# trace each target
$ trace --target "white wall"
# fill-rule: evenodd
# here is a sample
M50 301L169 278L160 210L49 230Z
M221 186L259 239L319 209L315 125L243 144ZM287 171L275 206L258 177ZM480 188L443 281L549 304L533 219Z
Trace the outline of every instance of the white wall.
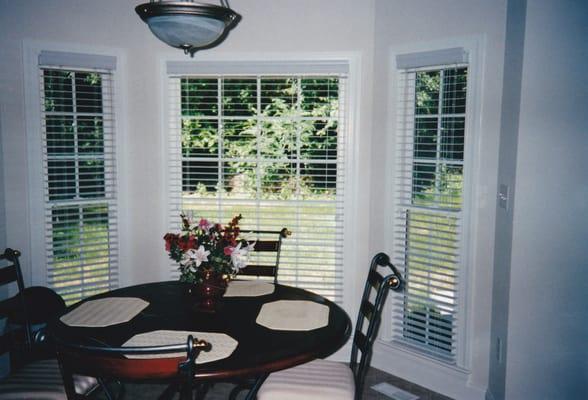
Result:
M164 259L162 236L165 230L164 151L161 61L167 57L186 59L180 50L170 48L156 39L135 13L134 7L145 1L100 0L79 0L23 1L0 0L0 95L3 149L2 161L8 178L5 183L8 235L10 243L23 249L25 273L30 277L30 261L28 257L32 247L38 248L38 243L29 244L29 219L27 209L27 161L22 54L23 40L71 44L73 48L91 52L96 46L117 49L127 62L121 69L127 77L122 84L126 114L117 116L123 124L124 145L123 176L124 182L122 196L128 200L120 213L127 222L126 231L132 233L122 247L121 277L123 284L159 280L167 275L166 267L159 262ZM358 171L365 171L369 166L371 119L371 76L373 53L374 2L346 0L233 0L230 5L244 17L220 47L195 54L195 59L234 58L250 59L267 58L281 58L303 53L309 59L335 53L355 54L360 57L360 77L359 109L361 117L356 130L357 140L352 152L358 157ZM362 179L358 188L358 232L367 232L369 179ZM366 241L358 244L358 257L364 264L368 257Z
M382 341L379 345L372 364L397 375L455 398L472 399L484 397L488 382L489 349L490 345L491 288L489 284L492 280L496 183L498 167L498 154L500 121L506 2L477 0L433 1L422 0L408 1L378 0L376 4L376 14L374 76L374 132L372 150L372 158L371 227L371 251L391 249L392 235L385 232L392 222L381 218L391 206L391 198L386 196L386 187L390 185L389 168L393 161L393 148L387 145L394 134L396 105L393 91L388 91L394 77L388 75L395 65L389 62L391 54L443 47L452 47L473 41L479 43L481 54L480 64L481 83L478 100L480 115L473 133L478 141L472 166L475 185L472 234L470 240L471 261L468 265L468 292L469 304L466 321L470 334L466 339L467 356L465 370L449 368L397 349Z
M527 11L520 111L511 267L510 306L508 312L508 350L506 362L506 399L588 399L588 302L585 297L588 292L588 167L588 82L586 78L588 25L588 3L575 1L532 0L527 2Z

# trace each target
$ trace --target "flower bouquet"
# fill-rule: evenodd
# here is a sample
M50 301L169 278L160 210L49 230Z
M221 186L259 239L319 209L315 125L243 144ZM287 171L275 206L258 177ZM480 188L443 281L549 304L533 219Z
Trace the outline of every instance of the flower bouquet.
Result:
M243 219L241 215L235 216L225 227L219 223L214 223L202 218L195 224L190 218L183 214L181 215L182 225L180 233L167 233L164 237L166 250L169 254L170 258L179 263L180 281L188 283L198 284L211 278L224 280L225 283L247 265L248 256L255 245L240 237L239 221Z

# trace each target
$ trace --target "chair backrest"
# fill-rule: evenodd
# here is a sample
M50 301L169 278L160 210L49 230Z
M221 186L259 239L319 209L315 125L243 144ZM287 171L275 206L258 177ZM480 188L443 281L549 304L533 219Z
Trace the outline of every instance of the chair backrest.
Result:
M86 346L54 341L54 343L66 393L69 400L76 399L80 397L76 392L74 382L74 375L87 375L96 377L99 381L103 379L132 380L143 380L172 379L168 376L159 375L158 367L164 365L169 366L177 356L170 356L170 358L144 357L150 355L186 352L186 359L177 363L177 372L174 378L180 390L192 393L195 370L196 358L201 351L211 351L211 344L203 340L198 340L189 335L185 344L154 346L117 347L93 346ZM42 332L37 335L37 341L43 342L47 340L46 333ZM141 356L141 360L126 358L127 355Z
M371 262L363 293L354 334L350 363L350 367L353 372L356 386L355 391L355 398L360 398L363 388L364 379L370 364L373 344L376 339L381 320L382 312L389 290L401 291L403 287L402 277L385 253L378 253L373 258ZM377 270L382 268L390 272L383 275ZM367 330L363 330L365 321L367 321ZM362 353L361 354L358 361L358 353Z
M23 295L18 296L25 290L24 283L19 261L21 253L17 250L7 248L0 256L0 262L5 265L0 268L0 286L10 284L16 282L18 289L18 294L12 298L6 299L0 302L0 318L6 318L11 315L19 314L23 323L22 332L24 339L23 343L25 352L30 352L33 343L32 330L27 310L27 303ZM8 336L4 341L9 341ZM14 332L11 333L14 339Z
M286 227L279 231L263 230L252 231L248 230L242 230L250 241L255 242L254 251L261 253L257 256L253 255L249 258L253 261L244 268L239 271L239 275L273 277L275 283L277 283L281 249L283 239L287 238L291 233ZM255 236L254 240L251 236Z

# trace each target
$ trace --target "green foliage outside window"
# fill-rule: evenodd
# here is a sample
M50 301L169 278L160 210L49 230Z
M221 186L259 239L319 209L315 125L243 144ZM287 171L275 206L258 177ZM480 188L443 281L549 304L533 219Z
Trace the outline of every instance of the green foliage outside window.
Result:
M338 78L263 78L258 82L251 78L225 78L220 81L207 78L182 78L182 150L184 161L184 192L191 192L203 195L222 192L229 193L236 191L251 198L304 198L316 196L333 197L336 189L337 158ZM224 160L217 168L208 160Z

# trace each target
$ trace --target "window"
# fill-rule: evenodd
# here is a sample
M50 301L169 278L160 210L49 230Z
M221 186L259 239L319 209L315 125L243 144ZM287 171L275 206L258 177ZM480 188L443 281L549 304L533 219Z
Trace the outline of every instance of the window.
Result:
M395 338L404 344L449 363L456 363L460 305L460 276L463 271L462 243L465 231L463 222L466 209L464 202L464 155L468 69L463 50L454 48L456 61L443 65L418 66L426 57L422 54L399 57L396 63L400 66L397 150L397 179L395 189L397 193L394 221L395 262L404 269L406 284L404 295L398 307L401 317L395 319Z
M345 104L346 66L336 65L328 72L328 66L316 71L307 66L296 72L288 72L293 66L275 64L264 64L227 66L219 63L212 69L223 73L174 73L178 65L168 65L171 110L170 143L170 229L178 229L178 216L181 211L223 222L240 213L243 217L242 230L279 230L285 226L294 233L283 244L280 262L279 280L284 283L303 287L342 302L343 209L345 150Z
M41 52L39 59L43 155L45 255L47 262L47 284L54 289L69 303L116 287L118 270L115 150L113 103L113 75L114 63L111 57L99 57L53 52ZM95 59L105 65L98 69L90 67ZM64 67L69 60L72 67Z

